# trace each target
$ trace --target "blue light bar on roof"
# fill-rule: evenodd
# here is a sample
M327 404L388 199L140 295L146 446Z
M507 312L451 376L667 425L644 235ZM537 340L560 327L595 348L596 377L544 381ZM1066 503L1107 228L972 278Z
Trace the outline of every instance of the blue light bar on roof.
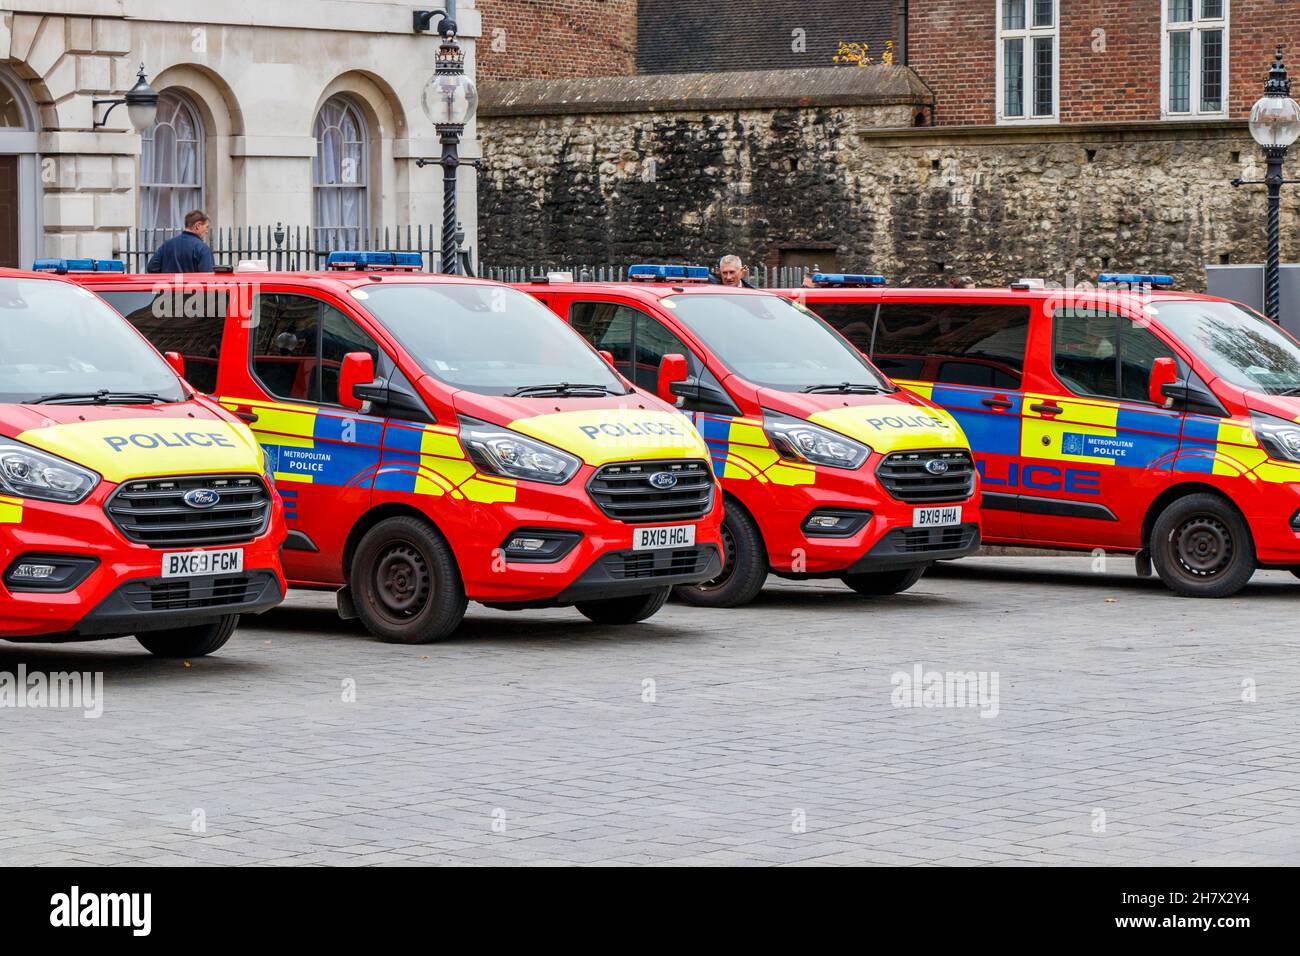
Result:
M886 284L886 279L883 275L812 273L811 280L815 285L828 286L852 287L859 286L881 286Z
M76 272L125 273L125 264L119 260L80 258L75 259L59 258L44 258L35 260L33 264L33 271L40 272L52 272L61 274Z
M341 250L329 253L326 262L326 270L422 270L424 265L422 254L417 252Z
M630 281L684 281L705 282L709 281L710 276L708 268L703 266L681 266L657 264L637 264L629 267L627 275Z
M1098 276L1098 284L1119 284L1157 286L1173 286L1172 276L1156 274L1138 274L1104 273Z

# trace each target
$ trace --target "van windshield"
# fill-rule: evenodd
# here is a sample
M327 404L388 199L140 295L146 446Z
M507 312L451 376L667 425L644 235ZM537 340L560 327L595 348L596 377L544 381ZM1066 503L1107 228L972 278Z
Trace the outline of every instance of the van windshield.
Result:
M94 294L70 283L41 279L0 277L0 402L21 404L42 401L64 403L137 404L149 402L178 402L187 398L180 381L165 360L122 318Z
M786 391L834 390L837 386L856 387L866 390L894 390L891 386L862 356L819 318L775 295L725 294L684 294L667 297L661 301L734 372L754 384Z
M1187 300L1161 303L1152 307L1161 324L1220 377L1244 389L1275 395L1300 395L1300 344L1279 327L1265 318L1235 303Z
M484 394L565 394L558 386L567 385L572 394L628 394L628 389L605 363L570 326L535 299L508 286L441 283L394 283L354 289L352 295L390 332L425 371L452 386Z

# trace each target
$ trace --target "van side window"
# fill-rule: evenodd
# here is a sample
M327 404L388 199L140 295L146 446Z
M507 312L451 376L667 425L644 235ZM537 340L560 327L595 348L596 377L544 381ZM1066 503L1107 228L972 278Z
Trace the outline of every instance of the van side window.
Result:
M946 383L1013 391L1021 388L1030 318L1029 306L950 303L897 303L883 302L873 331L874 345L869 354L875 364L891 378Z
M1118 314L1099 312L1089 308L1078 309L1066 307L1056 310L1053 319L1053 371L1062 384L1076 394L1143 402L1148 402L1148 384L1155 357L1175 357L1174 352L1149 330Z
M217 289L169 289L164 291L140 290L99 291L99 295L141 332L159 352L177 352L184 356L187 381L200 392L214 395L217 387L218 361L224 336L228 300L226 291Z
M377 374L381 374L383 354L374 340L338 309L314 297L285 293L266 293L255 296L253 305L252 371L271 396L288 400L321 404L338 405L338 378L343 356L350 351L368 351L375 357Z
M665 355L676 353L685 356L692 374L699 374L701 366L689 347L676 335L655 318L625 305L605 302L575 302L570 307L570 324L598 350L609 351L614 357L616 369L641 388L653 391L657 385L659 365Z

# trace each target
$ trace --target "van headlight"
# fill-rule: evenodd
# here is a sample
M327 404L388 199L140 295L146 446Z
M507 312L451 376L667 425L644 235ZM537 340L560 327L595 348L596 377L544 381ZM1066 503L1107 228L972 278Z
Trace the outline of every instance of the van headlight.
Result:
M1300 462L1300 424L1277 417L1257 412L1252 412L1252 426L1258 441L1272 459L1294 462Z
M82 501L96 487L100 480L97 474L79 465L31 447L8 440L0 443L0 491L24 498L72 504Z
M468 418L461 418L460 439L472 461L482 471L500 476L561 485L570 480L582 465L580 459L557 448L510 430Z
M789 460L818 465L856 470L865 462L871 453L870 447L841 434L803 420L781 414L764 411L764 431L781 457Z
M264 476L270 488L274 489L276 486L274 475L274 465L271 457L265 446L259 445L262 455Z

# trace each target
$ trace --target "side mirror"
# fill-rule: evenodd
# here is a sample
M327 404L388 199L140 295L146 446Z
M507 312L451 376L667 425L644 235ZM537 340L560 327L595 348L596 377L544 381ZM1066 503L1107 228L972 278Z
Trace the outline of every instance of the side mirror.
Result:
M1169 399L1164 392L1165 386L1175 384L1178 379L1178 369L1175 360L1169 357L1158 357L1154 361L1149 380L1149 397L1150 401L1163 407Z
M615 361L612 352L605 350L599 350L599 355L612 367L614 367Z
M176 374L183 379L185 378L185 361L183 356L178 352L170 351L164 353L164 357L169 365Z
M676 404L677 398L672 389L672 383L685 381L689 375L689 369L685 356L678 353L671 353L663 356L658 372L656 392L659 397L670 404Z
M339 403L349 409L360 410L364 403L355 391L356 386L371 383L375 379L374 359L368 352L355 352L344 355L339 374Z

